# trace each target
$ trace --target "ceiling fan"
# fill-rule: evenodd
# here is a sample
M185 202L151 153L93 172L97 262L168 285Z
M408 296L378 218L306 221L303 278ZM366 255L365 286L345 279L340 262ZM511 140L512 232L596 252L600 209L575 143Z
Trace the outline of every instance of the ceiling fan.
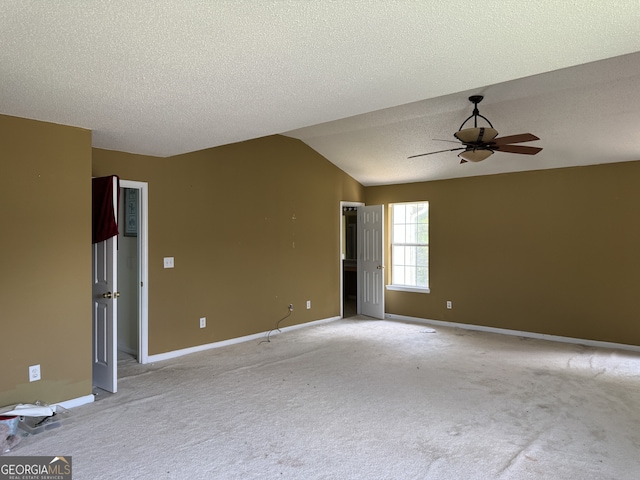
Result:
M463 146L456 148L414 155L407 158L412 158L444 152L465 150L457 155L461 158L461 163L483 161L497 151L500 152L533 155L537 154L543 148L527 146L515 145L512 144L539 140L538 136L528 133L498 137L498 133L487 118L479 114L478 105L483 99L482 95L469 96L469 101L474 104L473 113L463 122L458 131L454 135ZM488 123L490 127L478 127L478 116ZM473 118L475 126L463 129L464 125Z

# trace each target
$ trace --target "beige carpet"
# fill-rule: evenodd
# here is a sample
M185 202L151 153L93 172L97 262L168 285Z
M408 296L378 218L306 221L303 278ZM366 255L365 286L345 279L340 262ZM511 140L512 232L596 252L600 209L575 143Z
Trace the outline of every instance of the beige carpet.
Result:
M273 335L270 343L249 342L145 366L127 360L120 365L120 392L71 411L72 416L61 428L27 438L10 455L72 455L75 479L221 479L554 479L637 479L640 475L640 356L636 354L448 328L354 318Z

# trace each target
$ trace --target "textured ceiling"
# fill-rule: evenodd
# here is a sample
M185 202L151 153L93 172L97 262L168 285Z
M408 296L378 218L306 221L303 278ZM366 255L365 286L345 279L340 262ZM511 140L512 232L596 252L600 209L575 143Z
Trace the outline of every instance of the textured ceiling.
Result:
M573 67L382 110L292 131L288 135L302 140L365 185L400 183L604 163L640 160L640 52ZM486 96L478 106L480 114L488 118L502 136L533 132L541 141L521 144L544 148L538 155L529 156L497 152L484 162L459 164L458 152L447 152L410 159L411 155L457 148L453 135L474 109L468 98L472 93ZM488 126L481 120L478 126ZM473 126L472 121L464 126Z
M640 52L640 0L586 2L582 0L499 1L287 0L254 0L214 1L172 0L145 2L116 0L0 1L0 113L92 129L95 147L159 156L168 156L278 133L300 138L366 185L485 174L518 169L512 155L497 154L481 164L458 166L454 152L408 161L407 155L444 148L432 138L449 138L472 109L465 98L472 93L486 94L480 108L502 135L529 132L540 135L543 152L526 160L527 168L549 168L560 154L570 164L591 164L597 154L602 161L640 160L638 109L640 59L634 52Z

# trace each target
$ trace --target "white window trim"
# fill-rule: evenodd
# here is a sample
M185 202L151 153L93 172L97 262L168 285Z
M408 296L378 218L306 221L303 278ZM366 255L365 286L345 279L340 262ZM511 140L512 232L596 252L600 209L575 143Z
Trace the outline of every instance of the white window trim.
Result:
M387 290L395 291L399 291L419 293L423 293L427 294L431 292L429 288L411 286L397 285L393 284L389 284L385 286Z
M423 287L407 285L395 284L392 283L385 286L387 290L428 294L430 293L430 287ZM392 203L388 205L390 209L391 228L393 228L393 206L396 203ZM419 201L417 202L398 202L401 203L428 203L428 201ZM393 247L393 232L390 237L391 241L390 243ZM430 266L429 268L429 282L430 280ZM430 243L426 245L430 247ZM415 245L421 245L420 243ZM393 268L393 265L390 266Z

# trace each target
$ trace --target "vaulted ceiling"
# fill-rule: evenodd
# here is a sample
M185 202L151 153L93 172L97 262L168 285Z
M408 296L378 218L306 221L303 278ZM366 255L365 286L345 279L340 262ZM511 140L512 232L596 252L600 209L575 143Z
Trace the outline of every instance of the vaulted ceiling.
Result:
M310 1L302 0L164 0L148 2L90 0L0 1L0 113L92 129L94 147L158 156L168 156L274 134L285 134L302 140L365 185L407 182L596 163L640 160L640 4L639 0L567 1L379 0ZM408 160L407 156L456 146L447 141L473 109L467 98L474 93L486 96L479 109L502 135L530 132L539 136L543 151L534 157L497 153L482 163L460 165L454 151Z

